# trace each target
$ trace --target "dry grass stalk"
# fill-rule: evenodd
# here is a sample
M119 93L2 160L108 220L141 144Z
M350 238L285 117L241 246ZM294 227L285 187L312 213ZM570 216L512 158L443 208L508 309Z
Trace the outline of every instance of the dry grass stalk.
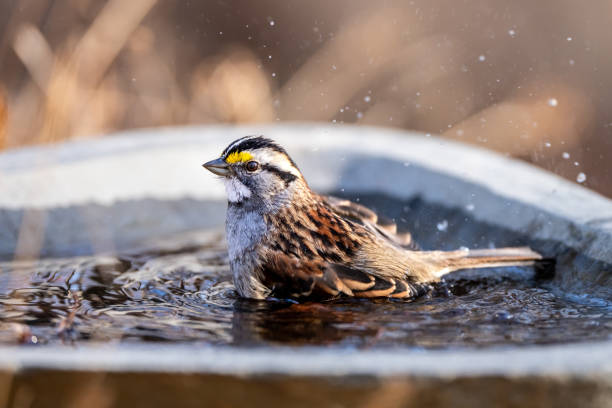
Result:
M0 84L0 150L4 149L7 143L8 114L8 108L6 100L5 93L2 86Z

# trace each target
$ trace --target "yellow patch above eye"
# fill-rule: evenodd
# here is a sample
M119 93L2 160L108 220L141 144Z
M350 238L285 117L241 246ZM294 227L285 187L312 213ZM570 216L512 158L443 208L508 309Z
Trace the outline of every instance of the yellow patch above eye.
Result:
M227 156L225 160L226 162L231 164L241 162L246 162L252 159L252 155L250 153L246 152L242 151L244 152L234 152Z

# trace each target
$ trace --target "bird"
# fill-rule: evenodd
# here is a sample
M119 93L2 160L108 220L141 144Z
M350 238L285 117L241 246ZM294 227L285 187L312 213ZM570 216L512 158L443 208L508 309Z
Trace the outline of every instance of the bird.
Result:
M316 193L310 187L296 164L283 147L274 141L261 135L250 135L235 140L224 149L219 157L203 164L204 168L221 178L225 186L228 202L225 227L230 268L236 290L241 297L255 299L285 298L290 299L331 299L341 297L414 299L424 294L432 285L450 272L466 269L531 265L544 258L528 247L488 249L462 249L450 251L419 250L409 233L400 234L392 221L386 220L367 207L348 200Z

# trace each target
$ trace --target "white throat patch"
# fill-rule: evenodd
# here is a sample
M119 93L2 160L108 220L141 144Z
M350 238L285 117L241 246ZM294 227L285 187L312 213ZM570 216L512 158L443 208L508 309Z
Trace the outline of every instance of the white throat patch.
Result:
M247 198L251 197L251 191L242 183L235 177L223 179L227 195L229 201L234 203L242 201Z

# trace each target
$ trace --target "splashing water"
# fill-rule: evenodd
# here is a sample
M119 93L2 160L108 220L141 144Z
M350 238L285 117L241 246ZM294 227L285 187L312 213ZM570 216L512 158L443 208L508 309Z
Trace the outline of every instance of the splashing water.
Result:
M439 222L438 222L436 226L438 231L442 231L442 232L447 230L448 228L448 222L447 220L443 220Z
M26 262L0 263L0 343L35 343L180 342L248 346L291 345L337 345L347 347L388 347L407 346L431 348L474 347L507 344L519 345L608 339L612 332L612 307L605 302L580 302L566 297L529 279L513 280L503 278L448 281L438 285L428 294L411 302L382 299L340 299L322 302L299 302L287 300L252 301L238 298L232 284L223 240L208 234L205 239L187 237L166 245L119 256L83 257Z

